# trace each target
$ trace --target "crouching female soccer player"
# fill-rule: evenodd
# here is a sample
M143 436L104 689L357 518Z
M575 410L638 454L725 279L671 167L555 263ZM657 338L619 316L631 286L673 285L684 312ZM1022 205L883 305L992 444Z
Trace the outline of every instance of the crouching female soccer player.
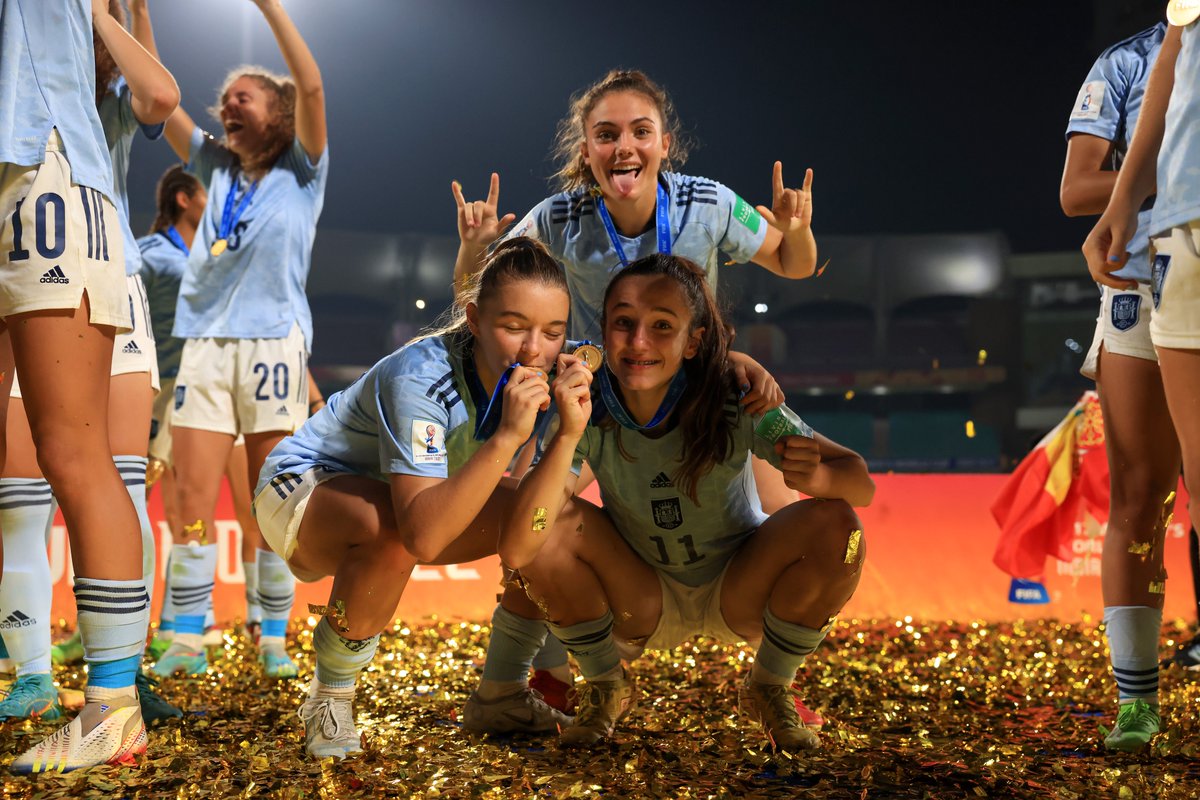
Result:
M796 418L793 429L809 434L776 436L739 408L737 386L728 358L729 334L701 268L685 258L660 254L641 259L616 276L606 291L602 318L607 362L598 375L600 412L592 417L591 374L571 356L560 356L554 393L561 421L540 462L522 481L500 539L500 554L506 565L519 569L530 595L547 611L551 630L575 656L587 684L574 723L560 734L565 745L588 745L607 737L635 702L634 689L620 662L644 649L668 649L700 633L731 642L760 642L753 670L740 692L743 709L759 720L778 748L815 748L819 738L800 722L789 687L806 655L814 651L858 582L865 552L860 523L850 506L869 504L875 490L862 457L812 432ZM790 487L818 499L795 502L767 517L757 502L750 457L754 453L781 471ZM585 458L596 474L604 504L603 510L572 496L580 462Z
M379 362L271 452L261 474L254 505L264 539L302 581L334 575L330 607L337 610L320 620L314 633L317 672L300 714L306 723L306 749L315 757L343 756L360 750L351 707L357 675L372 659L381 631L390 624L408 578L416 563L461 563L493 553L516 485L503 475L551 403L547 375L564 342L570 301L560 267L539 243L516 238L497 247L480 274L476 286L458 300L459 316L448 326L412 342ZM527 690L519 700L549 731L570 721Z

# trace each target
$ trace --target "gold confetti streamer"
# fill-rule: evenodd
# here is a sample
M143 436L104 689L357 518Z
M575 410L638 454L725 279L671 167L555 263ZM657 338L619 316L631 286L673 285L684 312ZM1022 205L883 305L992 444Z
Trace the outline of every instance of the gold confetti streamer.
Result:
M855 396L854 390L847 390L844 395L844 399L848 401L853 399Z
M855 562L858 557L863 534L862 530L857 529L850 532L845 553L844 563L851 564Z
M534 511L532 523L532 531L537 532L544 532L547 527L548 510L544 507L536 507Z
M1166 586L1164 581L1152 581L1149 585L1148 591L1153 594L1165 594Z
M815 277L821 277L829 265L832 259L828 259L815 271Z
M346 618L345 604L343 600L337 598L332 605L328 605L308 604L309 613L321 617L329 616L339 633L345 633L350 630Z
M1135 555L1144 556L1150 553L1152 548L1152 543L1131 543L1128 549L1128 552Z
M185 537L196 535L197 541L202 545L207 544L207 531L206 526L203 520L197 519L194 523L183 525L183 532Z
M988 352L984 349L979 349L977 356L977 364L980 366L984 366L986 362L988 357Z
M975 438L976 434L975 424L974 424L973 420L967 420L965 424L965 433L967 438Z

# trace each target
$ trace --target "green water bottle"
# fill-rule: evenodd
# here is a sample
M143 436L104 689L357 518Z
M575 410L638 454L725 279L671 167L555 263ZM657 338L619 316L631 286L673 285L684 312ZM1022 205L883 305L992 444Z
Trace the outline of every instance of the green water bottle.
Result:
M811 427L784 404L763 414L755 425L754 431L756 435L773 443L785 436L796 435L812 438L814 433Z

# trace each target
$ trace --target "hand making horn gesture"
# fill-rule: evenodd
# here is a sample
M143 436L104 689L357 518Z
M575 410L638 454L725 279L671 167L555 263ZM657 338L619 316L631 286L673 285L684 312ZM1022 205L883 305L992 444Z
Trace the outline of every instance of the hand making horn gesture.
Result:
M492 172L487 198L483 201L466 201L460 184L456 181L452 181L452 188L458 211L457 223L459 236L462 242L484 248L497 238L504 229L516 219L515 214L498 215L499 173Z
M809 228L812 216L812 192L813 172L811 168L806 170L802 188L796 189L784 188L782 161L775 161L773 172L772 209L761 205L756 208L766 220L786 236L797 231Z

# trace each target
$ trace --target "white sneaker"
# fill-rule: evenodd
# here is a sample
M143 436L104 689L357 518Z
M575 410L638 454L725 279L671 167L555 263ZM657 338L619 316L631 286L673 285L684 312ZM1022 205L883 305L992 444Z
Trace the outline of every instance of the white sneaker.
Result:
M526 686L511 694L488 700L481 698L477 692L472 692L464 706L463 727L474 732L497 734L526 733L533 734L555 733L571 725L574 719L547 704L540 693Z
M138 699L135 695L89 702L76 717L53 734L15 759L10 766L11 772L18 774L50 772L65 772L98 765L136 765L135 756L144 754L147 748L147 735L142 719ZM94 723L87 733L83 734L84 722Z
M355 728L352 704L354 689L350 688L343 694L323 694L308 697L297 711L305 726L306 751L315 758L335 757L341 759L351 754L362 752L360 732Z

